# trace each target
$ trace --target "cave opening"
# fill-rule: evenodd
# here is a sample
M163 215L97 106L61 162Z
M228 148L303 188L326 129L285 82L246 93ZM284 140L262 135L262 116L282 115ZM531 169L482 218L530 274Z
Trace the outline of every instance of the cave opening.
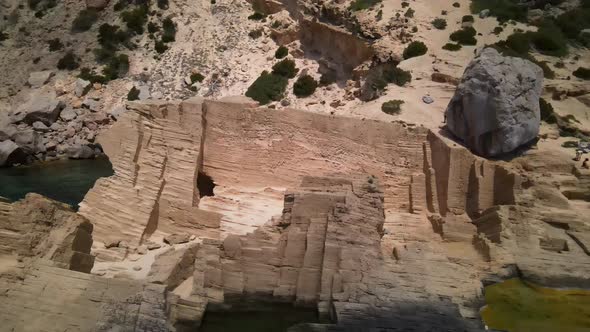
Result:
M207 196L214 196L214 189L216 185L215 184L212 178L205 173L203 172L198 172L197 183L197 187L199 191L199 195L201 198Z

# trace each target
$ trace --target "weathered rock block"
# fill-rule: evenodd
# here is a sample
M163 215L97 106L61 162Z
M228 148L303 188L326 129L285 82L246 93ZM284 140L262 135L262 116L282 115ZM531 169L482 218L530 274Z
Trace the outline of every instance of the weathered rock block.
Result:
M540 67L524 59L502 56L495 50L491 48L486 48L469 64L457 89L446 110L447 124L448 129L468 146L473 152L486 157L491 157L510 152L535 139L539 133L540 119L539 100L543 83L543 73Z

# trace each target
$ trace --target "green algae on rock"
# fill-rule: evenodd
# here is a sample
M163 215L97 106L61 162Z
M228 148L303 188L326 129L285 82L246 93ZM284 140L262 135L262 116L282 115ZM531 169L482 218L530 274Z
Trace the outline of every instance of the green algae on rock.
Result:
M575 289L558 289L546 288L535 285L517 278L513 278L501 283L485 287L485 299L487 304L480 313L487 327L497 330L513 332L542 331L558 331L567 332L588 331L590 327L590 291Z

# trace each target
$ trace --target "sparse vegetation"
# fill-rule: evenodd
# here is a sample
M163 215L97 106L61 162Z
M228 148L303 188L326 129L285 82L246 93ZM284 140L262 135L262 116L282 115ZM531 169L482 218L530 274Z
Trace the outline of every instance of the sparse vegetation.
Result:
M47 42L49 47L49 51L54 52L63 49L63 45L59 38L55 38L48 41Z
M474 17L471 15L466 15L462 17L462 23L469 22L473 23L474 21Z
M294 78L299 70L297 69L294 61L290 59L284 59L277 63L272 67L272 74L278 75L287 78Z
M566 38L557 26L550 22L546 22L539 28L537 32L531 32L527 33L532 43L538 51L544 54L554 56L563 56L567 55L568 51L567 41Z
M318 82L314 78L309 75L303 75L298 78L294 84L293 88L293 92L296 96L300 98L309 96L313 94L318 86Z
M193 73L190 75L191 83L202 82L204 79L205 78L202 74L198 73Z
M139 98L140 91L134 86L133 86L128 93L127 98L128 101L132 101L140 99Z
M107 81L116 79L122 77L126 75L129 69L129 60L127 55L123 54L119 54L118 56L114 56L110 58L110 60L103 69L103 75Z
M447 21L444 19L440 18L436 18L431 22L433 26L437 29L442 30L446 29L447 25Z
M403 1L401 4L402 8L406 8L409 7L410 4L407 2Z
M464 45L476 45L477 41L475 37L477 33L475 29L472 27L467 27L461 29L454 32L450 35L450 40L454 41L459 44Z
M556 123L557 121L556 115L553 108L551 104L541 97L539 101L540 106L540 110L541 120L551 124Z
M169 5L169 0L157 0L157 5L160 9L164 10L168 9Z
M151 34L155 33L160 30L159 26L155 23L151 22L149 22L147 26L148 33L152 33Z
M160 41L156 41L155 43L155 47L154 47L157 53L161 54L165 52L168 48L164 42Z
M441 48L448 51L458 51L462 49L462 45L458 44L451 43L447 43Z
M383 79L388 83L393 83L399 86L403 86L407 83L411 82L412 76L410 72L394 66L395 67L386 67L383 71Z
M86 67L82 68L81 67L80 74L77 76L80 78L91 82L92 83L106 83L107 81L104 76L96 74L94 71Z
M256 39L262 36L262 30L260 29L255 29L249 32L249 36L253 39Z
M381 109L384 113L391 115L396 115L400 113L401 113L401 107L404 103L404 101L400 100L391 100L382 104Z
M356 0L349 5L349 10L354 11L356 11L368 9L380 3L381 3L382 0ZM403 7L403 2L402 5Z
M124 23L125 22L128 29L140 35L144 33L144 25L146 24L147 20L148 9L147 6L141 6L130 10L126 11L121 14L121 17Z
M510 0L472 0L470 7L472 13L478 13L485 9L490 9L490 16L496 17L499 22L506 22L510 20L520 21L522 22L526 20L527 16L527 10L526 6L520 6L516 1Z
M8 34L4 32L0 31L0 44L3 40L4 41L8 39Z
M163 20L162 25L163 29L162 38L162 42L166 43L175 41L176 29L174 22L169 18L167 18Z
M280 46L276 51L275 54L275 58L280 59L281 59L287 56L288 54L288 48L284 46Z
M415 13L415 12L412 8L408 8L404 15L404 17L409 18L413 18Z
M72 51L68 51L58 62L57 64L57 68L61 70L73 70L78 68L79 66L78 60L74 53Z
M456 2L455 2L451 5L456 8L460 8L460 3Z
M255 12L255 13L249 16L248 17L249 20L261 20L266 18L266 14L265 16L264 14L259 12Z
M257 101L261 104L267 104L272 101L279 101L283 97L288 81L286 77L265 71L252 83L252 84L248 89L245 95Z
M406 48L403 53L403 58L406 59L419 56L426 54L428 49L426 45L422 42L418 41L412 41Z
M113 8L115 12L116 11L120 11L126 8L129 4L129 0L120 0L116 2Z
M83 32L89 30L92 26L98 19L98 14L95 10L91 9L84 9L79 12L77 17L74 20L72 24L72 32Z
M590 68L579 67L579 68L574 71L573 74L574 76L584 80L590 80Z
M498 26L494 28L493 33L496 35L498 35L503 32L503 28L500 26Z

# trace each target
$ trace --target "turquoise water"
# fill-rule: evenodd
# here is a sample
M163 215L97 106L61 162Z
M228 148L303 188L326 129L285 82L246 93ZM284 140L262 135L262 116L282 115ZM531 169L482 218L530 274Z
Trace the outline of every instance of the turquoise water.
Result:
M77 209L78 205L82 200L85 195L92 187L98 178L113 175L113 170L111 164L107 158L100 158L91 160L63 160L31 165L8 168L0 168L0 195L11 200L17 200L23 198L27 193L34 192L71 205Z

